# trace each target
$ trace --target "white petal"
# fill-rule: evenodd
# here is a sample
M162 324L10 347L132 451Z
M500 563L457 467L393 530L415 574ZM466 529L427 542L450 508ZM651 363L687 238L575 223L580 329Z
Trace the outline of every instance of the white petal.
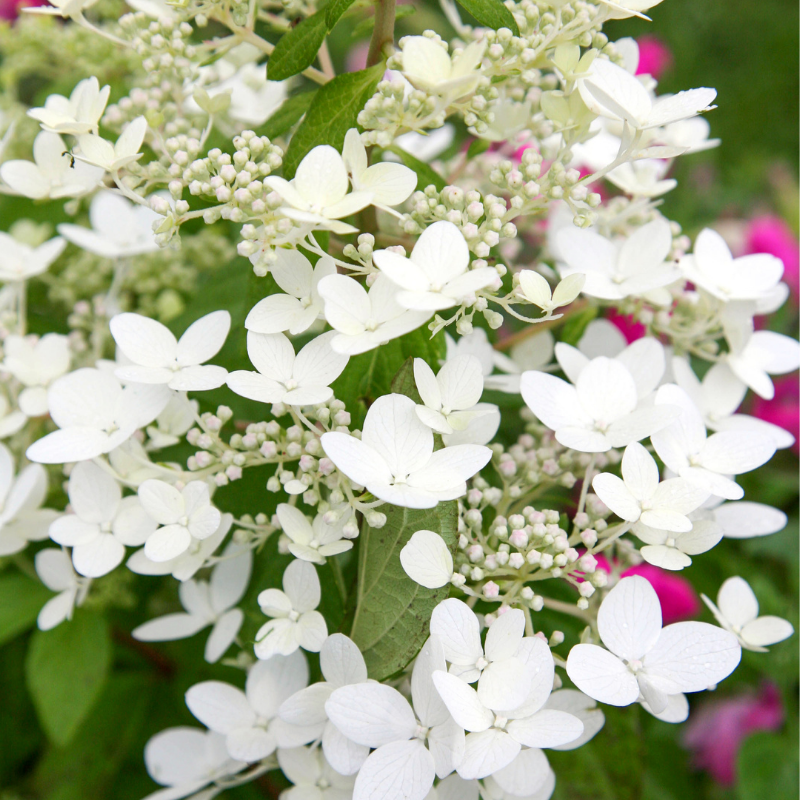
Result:
M349 356L334 352L331 348L330 342L337 334L332 331L319 335L301 349L295 361L293 375L294 379L303 386L327 386L338 378L348 363Z
M737 432L718 432L709 437L701 451L699 461L701 466L717 473L738 475L752 470L764 464L775 454L776 446L771 437L755 432Z
M115 569L122 561L125 555L125 547L111 534L102 534L89 543L76 545L73 549L72 555L75 568L78 573L90 578L103 576Z
M483 389L483 374L480 362L476 357L464 354L448 360L439 372L436 380L441 388L441 402L443 406L452 410L461 409L469 409L479 402Z
M328 634L327 627L324 617L318 611L310 611L303 614L297 622L297 639L300 646L307 651L312 652L319 652Z
M325 723L328 718L325 709L325 704L335 688L325 682L319 682L301 690L286 700L281 706L279 712L280 718L291 724L308 727Z
M431 728L428 735L428 747L433 758L437 777L442 778L450 774L459 766L463 759L465 748L465 731L448 715L444 722Z
M787 525L787 517L785 513L779 510L763 504L746 501L725 503L714 510L714 518L723 530L723 536L727 538L747 538L768 535L782 530Z
M469 265L469 250L466 240L456 225L447 221L439 221L428 227L422 234L415 245L411 255L411 260L422 269L432 282L443 284L464 273Z
M547 758L541 750L535 748L521 751L517 757L507 766L493 774L492 777L503 790L516 797L524 797L528 800L545 785L551 773Z
M226 734L239 728L250 726L256 722L256 715L242 691L226 683L215 681L206 681L193 686L186 692L186 702L189 709L196 718L210 729L220 733Z
M417 723L413 712L407 700L396 690L386 685L370 683L340 687L334 691L324 706L329 718L345 736L357 743L372 747L377 747L400 740L410 739L416 730Z
M286 390L284 385L271 378L257 372L238 370L229 374L226 381L229 388L239 395L258 402L267 403L275 403L282 402L286 394Z
M244 613L239 609L231 609L221 616L212 629L206 642L204 654L205 660L209 663L216 663L233 643L244 621Z
M95 523L110 522L114 516L121 499L121 491L118 483L106 472L94 463L89 462L76 465L70 475L69 488L70 502L74 510L84 522Z
M443 723L449 719L449 713L433 683L432 675L436 670L446 671L446 664L443 646L437 636L433 635L425 643L415 660L411 678L411 694L413 707L417 717L423 725L429 728Z
M173 363L177 354L177 341L168 328L155 320L134 313L122 313L112 318L109 323L110 330L118 346L129 360L137 364L152 367L166 367Z
M522 661L514 657L510 657L491 663L484 669L478 682L477 694L480 701L483 705L495 711L511 711L518 708L528 695L531 687L531 677Z
M178 391L206 391L218 388L224 385L228 375L227 370L222 367L212 365L187 366L174 373L168 384L169 388Z
M433 451L433 433L418 418L415 412L415 403L410 398L397 394L389 394L378 398L369 409L363 427L362 442L375 450L386 462L393 475L406 476L424 466L429 460Z
M308 681L308 664L302 652L298 651L288 657L277 655L267 661L260 661L252 667L248 675L245 689L248 701L260 716L270 719L276 716L280 705L293 694L306 686Z
M228 610L237 604L243 596L249 582L252 566L253 555L251 550L247 549L237 553L236 545L232 545L227 548L224 554L224 560L220 561L214 568L211 575L210 583L211 603L214 610L218 613Z
M445 586L453 575L453 559L449 549L440 535L432 531L426 530L421 530L414 533L409 541L402 549L400 553L400 560L405 572L412 580L429 589Z
M690 557L676 548L664 545L648 545L641 548L640 552L645 561L653 565L669 570L676 571L681 570L691 565L692 562Z
M322 748L328 762L335 771L342 775L352 775L358 772L368 755L370 749L366 746L357 744L344 736L330 721L325 727L322 739Z
M458 768L458 774L466 780L482 778L497 772L510 764L516 757L520 751L520 745L507 733L493 728L482 732L470 733L466 738L465 753L461 764Z
M232 758L246 762L256 762L271 754L277 747L276 737L271 732L261 727L252 726L239 728L232 731L226 736L226 746Z
M451 598L441 602L433 610L430 625L431 634L435 634L441 640L447 661L458 665L471 666L483 655L480 637L480 629L477 617L465 603L455 598Z
M207 626L207 621L202 618L183 613L175 613L153 619L139 626L132 631L132 636L136 639L142 641L171 641L190 637Z
M341 333L352 336L363 333L372 311L370 300L366 291L355 279L341 275L331 275L323 278L319 283L318 290L325 303L325 318L332 327Z
M230 329L231 319L228 311L220 310L211 313L195 321L183 334L177 344L177 362L182 367L202 364L216 355L222 347Z
M603 601L598 614L598 630L605 645L619 658L629 661L642 658L651 648L659 637L662 622L661 607L656 592L647 580L639 576L631 576L621 580L609 593Z
M417 389L424 404L430 409L437 411L441 410L442 400L440 386L432 369L423 359L415 358L413 364L414 378Z
M408 477L408 486L423 489L432 492L444 492L448 493L473 476L487 464L493 455L489 448L479 445L463 444L444 448L433 453L422 468L415 469ZM459 491L458 497L465 492Z
M484 731L490 727L494 720L494 714L482 704L476 691L459 677L442 671L435 671L433 675L433 680L439 694L456 722L468 731Z
M619 658L603 648L589 644L578 644L571 649L567 661L567 673L572 681L582 692L599 701L610 705L627 706L636 701L639 695L639 687L634 675Z
M283 586L287 596L291 599L294 610L304 612L314 609L319 605L321 595L320 584L316 569L313 565L308 562L298 560L294 560L286 569L283 575Z
M511 609L500 615L490 627L487 633L485 647L486 658L491 661L500 661L512 657L517 651L524 635L525 625L525 618L523 612L518 609Z
M143 482L140 486L138 492L139 499L148 514L157 522L164 525L174 523L185 513L185 505L181 493L173 486L161 480L152 479Z
M368 757L361 768L356 779L352 800L372 800L379 797L409 800L424 800L432 787L435 775L433 758L420 741L404 741L386 744Z
M794 632L793 626L787 620L774 616L763 616L745 625L741 632L742 639L749 645L760 647L771 645L789 638Z
M324 433L320 440L326 455L345 475L358 484L365 486L370 483L389 484L392 479L392 474L387 463L381 455L371 447L363 442L347 434L336 432Z
M191 545L192 537L187 528L178 524L174 524L161 527L148 537L144 549L145 555L151 560L157 562L164 562L169 561L184 553Z
M523 399L534 414L551 430L572 426L591 426L591 420L579 402L575 387L558 378L543 372L530 371L522 374L520 388Z
M641 512L640 504L629 489L626 483L616 476L609 473L601 473L592 478L592 487L595 493L610 510L622 519L633 522L639 519Z
M247 339L247 349L250 360L259 372L270 379L284 383L292 378L293 367L295 362L295 353L290 341L284 334L259 334L248 330Z
M733 627L740 628L757 618L759 610L758 600L749 584L739 576L729 578L721 585L717 598L717 604L722 615Z
M567 744L577 739L583 732L583 724L581 720L569 713L553 709L544 709L531 716L523 719L512 720L508 725L508 731L517 741L529 747L549 747Z
M546 707L568 712L582 721L584 726L584 732L576 739L566 744L553 747L552 749L563 750L570 750L579 747L594 737L604 725L605 719L603 712L596 707L596 702L581 692L570 689L562 689L553 693L547 701Z
M362 683L367 680L367 670L366 665L359 649L349 638L340 633L336 633L327 638L320 653L320 667L325 680L335 687L343 686L349 684Z

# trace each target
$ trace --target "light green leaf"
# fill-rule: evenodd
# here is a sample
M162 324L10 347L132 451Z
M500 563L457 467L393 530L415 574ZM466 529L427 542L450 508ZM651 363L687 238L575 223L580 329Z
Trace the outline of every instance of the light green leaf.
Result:
M457 501L440 502L435 509L418 510L382 505L381 510L387 517L387 523L380 529L373 529L364 520L359 538L359 558L357 602L350 636L363 652L370 678L382 680L400 671L413 659L429 636L429 623L434 607L448 596L449 586L433 590L422 587L406 575L400 562L400 551L416 531L424 528L439 533L453 552L457 542Z
M273 139L286 133L299 121L309 108L316 94L315 90L300 93L288 98L260 128L258 133Z
M356 127L358 115L374 92L385 71L385 65L381 63L365 70L339 75L319 89L303 121L293 136L283 163L284 178L291 179L304 156L315 146L327 144L341 151L347 130Z
M328 30L332 30L342 16L349 8L353 4L355 0L331 0L325 8L326 14L326 22Z
M282 36L270 57L267 66L267 78L272 81L281 81L289 78L301 72L313 63L325 38L327 30L325 9L324 9L303 20L296 26Z
M10 573L0 576L0 645L12 639L32 626L35 622L41 607L49 600L52 595L42 584L20 573Z
M110 669L112 657L112 647L107 623L104 617L93 613L77 613L75 618L49 631L38 631L33 634L27 655L25 668L27 685L43 728L50 739L62 747L71 740L102 691Z
M513 15L501 0L458 0L459 4L481 24L496 30L504 27L510 29L515 36L519 36L520 32Z
M763 800L767 798L797 798L798 792L797 743L795 738L787 733L758 732L745 739L738 755L738 779L736 789L736 800Z
M413 170L419 178L418 189L422 190L429 185L434 185L439 192L446 187L446 182L442 176L428 164L420 160L396 145L392 145L388 149L400 158L405 166Z

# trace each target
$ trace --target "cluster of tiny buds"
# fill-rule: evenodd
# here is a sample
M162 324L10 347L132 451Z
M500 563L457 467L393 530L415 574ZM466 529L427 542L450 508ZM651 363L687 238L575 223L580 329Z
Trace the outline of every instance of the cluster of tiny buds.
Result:
M362 233L357 238L357 246L350 243L346 244L343 250L343 254L345 257L358 262L366 268L372 268L372 257L375 245L375 237L369 233Z
M365 146L390 147L400 129L414 130L423 128L429 130L443 126L446 118L445 111L440 109L437 98L420 90L408 91L408 85L399 79L381 81L378 85L376 94L368 100L358 117L358 124L366 130L363 139Z
M473 253L479 258L487 258L492 248L496 246L504 239L514 239L517 234L516 225L505 221L508 210L505 200L501 197L490 195L483 197L479 191L465 191L457 186L448 186L438 192L434 186L429 186L423 191L417 191L412 196L412 212L404 217L404 228L407 233L418 234L427 226L439 220L447 220L459 227Z
M197 54L196 47L187 41L193 35L193 27L187 22L182 22L165 17L153 20L140 12L121 17L120 25L130 40L133 48L143 59L142 66L151 85L155 84L166 74L177 79L186 80L193 77L195 68L193 62Z
M582 454L565 448L557 442L550 431L539 426L532 425L536 433L526 433L521 435L515 444L506 449L499 442L491 445L495 454L494 461L500 474L508 481L507 492L512 499L518 499L529 489L548 482L570 489L576 484L575 472L579 471Z

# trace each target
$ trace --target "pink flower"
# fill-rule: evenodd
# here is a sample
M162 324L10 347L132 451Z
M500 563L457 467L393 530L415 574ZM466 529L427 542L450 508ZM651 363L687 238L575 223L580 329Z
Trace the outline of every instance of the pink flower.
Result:
M692 716L685 729L684 744L692 753L694 767L708 771L718 783L729 787L736 782L736 765L738 752L745 738L751 733L764 730L773 731L781 727L784 720L784 712L780 693L774 684L764 684L758 694L749 693L727 699L705 702Z
M0 0L0 19L9 21L13 21L19 16L19 12L22 7L32 7L48 5L47 0Z
M625 337L629 344L646 335L646 327L631 315L612 314L608 318L620 331Z
M766 400L755 396L750 413L759 418L783 428L793 435L795 439L793 449L796 454L800 455L800 393L797 376L788 376L774 380L775 390L774 400Z
M627 577L631 575L639 575L649 581L658 596L661 605L663 624L666 625L691 618L697 615L701 609L701 604L696 592L688 580L672 572L667 571L646 563L631 567L623 572L620 577ZM609 573L611 569L608 560L600 553L596 558L598 563L597 568Z
M762 253L768 253L782 260L784 265L784 279L791 289L792 296L796 304L800 290L800 247L797 240L788 224L779 217L772 215L764 215L751 220L745 232L745 254Z
M666 44L658 37L651 35L646 35L636 39L639 49L639 61L636 74L650 74L658 81L663 73L671 67L673 59L672 53Z

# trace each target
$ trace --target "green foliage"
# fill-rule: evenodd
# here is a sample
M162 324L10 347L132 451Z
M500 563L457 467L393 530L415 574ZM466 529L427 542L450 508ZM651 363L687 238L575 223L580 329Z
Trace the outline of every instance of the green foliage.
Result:
M325 10L321 10L301 22L282 36L269 59L267 69L268 80L279 81L285 80L301 72L310 66L314 61L327 33L326 16Z
M379 348L351 358L346 371L334 382L333 387L336 397L346 404L352 418L352 428L361 427L368 408L377 397L391 392L394 377L409 357L421 357L437 372L445 354L445 344L443 334L438 334L431 338L426 328L420 328L398 339L393 340Z
M42 584L27 576L19 573L11 573L0 576L0 646L33 626L40 609L52 595Z
M292 178L301 160L315 146L328 144L341 151L347 130L356 126L358 114L373 94L385 70L385 65L381 63L370 68L356 72L341 74L320 88L303 121L293 136L283 164L284 176L288 179Z
M595 306L588 306L581 310L572 314L566 319L561 327L559 339L564 342L576 347L578 343L590 322L598 316L598 308Z
M413 170L417 175L419 180L417 188L422 190L429 185L434 185L438 192L445 188L446 182L441 175L429 165L404 150L396 145L394 145L387 149L399 157L405 166Z
M305 114L316 96L316 90L302 92L288 98L260 128L259 133L273 139L287 133Z
M467 158L470 159L474 158L487 151L491 145L490 140L475 138L470 144L467 153Z
M457 541L457 501L440 502L435 509L418 510L389 506L381 507L388 520L381 529L373 529L364 522L359 538L359 557L357 605L350 636L363 652L371 679L382 680L402 670L418 652L429 635L429 620L435 606L448 596L449 586L433 590L424 588L405 575L398 554L416 531L425 528L439 533L451 549L455 549Z
M32 637L26 660L26 680L41 724L50 739L58 745L67 745L93 707L104 686L111 666L112 648L107 622L103 616L84 611L50 631L36 631Z
M512 14L501 0L458 0L459 4L481 24L496 30L504 27L510 29L515 36L519 36L520 32L517 24Z
M736 800L763 800L768 797L774 800L793 800L798 797L798 776L796 767L797 749L797 742L793 741L784 734L761 732L748 737L743 744L738 756L738 783L736 789Z
M326 16L326 22L328 30L332 30L342 16L350 7L354 2L354 0L331 0L325 8Z

